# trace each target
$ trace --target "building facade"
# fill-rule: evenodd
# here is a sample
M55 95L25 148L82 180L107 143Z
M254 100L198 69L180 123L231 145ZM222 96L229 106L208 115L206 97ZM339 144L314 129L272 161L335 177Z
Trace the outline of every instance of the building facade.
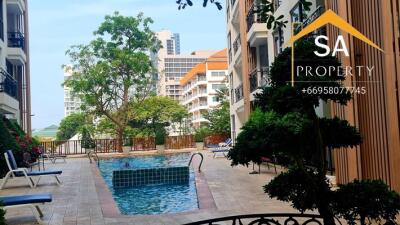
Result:
M180 102L182 98L182 89L180 83L181 78L186 74L198 64L205 61L209 57L217 51L196 51L191 54L169 55L164 58L164 63L162 75L159 84L159 95L166 96L170 97Z
M399 89L400 75L400 43L399 16L400 8L398 0L354 0L350 1L342 0L326 0L326 9L331 9L383 49L383 53L369 46L346 33L332 26L328 26L327 34L333 42L339 34L344 36L351 56L339 58L345 66L366 65L371 65L375 66L374 72L370 78L365 72L361 76L345 80L345 86L365 86L367 91L365 95L356 95L350 103L345 107L332 104L332 114L345 119L360 129L363 139L363 143L355 149L342 149L334 151L337 180L341 183L349 182L355 179L382 179L394 189L400 192L400 136L400 93Z
M252 109L252 103L254 100L254 95L258 92L260 87L268 85L269 81L268 75L269 71L269 67L273 62L275 58L282 50L283 46L292 36L292 23L296 23L300 24L306 22L307 18L313 18L313 15L324 9L324 0L312 0L312 6L310 11L303 11L300 14L301 9L298 0L273 0L275 11L274 16L284 15L284 19L289 23L285 27L274 30L267 30L267 23L262 23L260 16L256 13L260 1L254 0L247 0L243 1L235 0L226 0L228 56L229 60L229 75L231 103L231 119L232 135L233 141L249 117ZM327 108L325 105L316 110L320 114L327 113ZM303 18L299 16L304 14Z
M66 117L70 115L70 114L77 113L81 112L81 107L82 103L81 99L73 95L69 87L68 87L64 85L64 116ZM64 69L64 81L68 80L72 75L72 72L71 67L67 66Z
M305 26L317 18L328 9L332 10L383 49L384 53L378 51L339 29L329 25L323 28L329 38L329 44L333 47L338 36L343 34L346 43L349 47L350 57L340 56L340 60L344 66L369 65L375 66L374 75L369 78L366 73L358 77L347 78L344 82L344 86L363 86L367 88L367 95L355 95L353 100L346 106L341 106L332 103L326 104L317 109L317 114L329 117L337 116L347 120L358 128L363 138L363 142L359 147L352 149L333 149L333 158L337 183L345 183L357 179L382 179L394 189L400 192L400 118L400 93L398 88L400 79L400 54L399 5L397 0L325 0L310 0L313 4L311 12L306 12L305 18L299 18L299 6L297 0L273 0L276 10L275 15L284 15L289 22L286 28L275 30L267 30L266 24L262 24L254 10L257 6L257 2L252 0L241 1L237 0L227 0L227 27L229 70L231 93L231 107L232 137L235 138L241 127L248 119L252 108L253 95L257 86L268 85L268 68L282 48L292 35L290 23L297 22Z
M191 124L193 128L200 128L203 124L209 122L201 116L209 110L216 107L220 104L220 100L218 96L218 91L227 87L227 51L224 49L208 58L203 62L198 64L183 77L180 81L182 92L182 99L181 103L188 109L191 116Z
M28 134L31 134L31 111L30 88L29 49L28 13L28 7L27 0L0 0L0 114L5 116L10 119L15 119Z
M164 71L165 59L168 55L175 55L180 54L180 37L178 33L173 33L169 30L162 30L156 33L157 37L161 43L161 47L157 54L151 54L151 59L154 65L157 70L153 76L154 84L154 88L155 92L159 95L165 95L165 81L162 79Z

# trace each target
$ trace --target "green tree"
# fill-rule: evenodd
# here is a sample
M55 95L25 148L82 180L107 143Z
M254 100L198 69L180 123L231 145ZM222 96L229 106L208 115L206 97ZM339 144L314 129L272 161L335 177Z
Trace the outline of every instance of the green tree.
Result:
M212 133L217 134L225 135L229 135L231 127L230 122L230 106L228 101L222 101L220 105L216 108L210 110L203 115L203 117L209 121L208 126Z
M72 92L82 100L83 104L83 110L88 113L98 117L105 116L114 124L116 129L118 150L122 152L123 136L129 120L128 117L130 103L141 102L151 93L151 76L155 71L148 54L150 52L156 53L160 47L160 43L157 38L154 32L151 31L149 26L153 22L150 18L144 17L141 13L136 17L125 17L116 12L112 16L105 16L105 20L94 33L95 39L87 45L82 45L74 46L66 52L72 63L72 69L73 73L71 78L65 82L65 85L71 88Z
M60 141L64 140L68 140L81 131L82 127L89 122L86 120L86 115L82 113L73 113L63 119L60 123L60 125L58 131L56 135L56 139Z
M203 117L208 120L208 122L207 126L210 131L215 134L227 135L227 137L230 133L231 126L230 121L230 113L229 94L229 90L226 86L222 88L217 90L217 96L216 96L220 104L218 107L214 108L203 114Z
M146 130L152 135L156 135L158 131L166 127L175 122L180 122L187 117L188 113L187 109L178 102L168 97L162 96L153 96L146 98L143 102L137 103L133 103L130 107L130 112L129 117L131 118L130 125L134 128L138 128Z
M340 72L332 76L318 77L309 76L304 72L295 78L299 82L293 87L289 85L291 78L291 49L287 48L281 54L277 56L270 70L271 86L264 88L261 94L256 96L256 104L259 110L252 114L249 122L244 125L242 132L238 136L236 145L228 155L233 165L242 164L246 165L250 162L260 163L261 157L273 154L278 155L285 155L291 159L289 173L278 175L270 184L266 185L265 190L270 196L285 201L290 201L294 207L301 211L318 209L320 213L324 218L324 223L328 225L334 224L334 213L331 207L332 193L326 179L327 167L326 158L327 148L353 147L361 143L361 137L357 129L344 120L337 118L321 118L317 116L315 108L319 106L321 101L330 101L344 105L353 97L348 93L331 94L322 91L312 95L304 93L303 90L316 87L342 88L341 82L344 78ZM337 67L341 65L337 59L331 56L320 58L313 53L318 49L312 40L307 39L298 42L295 46L296 56L295 68L299 66L309 67L314 69L320 66L333 66ZM283 184L291 184L284 190L279 188ZM286 177L301 177L304 179L290 179ZM294 193L304 193L299 195Z

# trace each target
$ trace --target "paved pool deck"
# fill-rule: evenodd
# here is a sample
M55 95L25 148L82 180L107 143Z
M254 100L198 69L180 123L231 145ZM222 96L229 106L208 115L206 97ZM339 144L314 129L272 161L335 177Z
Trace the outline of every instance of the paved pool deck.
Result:
M33 189L29 188L24 180L16 180L9 182L5 189L0 190L0 195L12 195L48 192L53 194L53 202L42 206L44 224L59 225L126 225L130 224L137 225L169 225L182 224L195 221L231 215L259 213L297 213L289 204L268 198L261 187L271 180L275 175L273 168L261 167L261 174L249 175L253 168L241 167L230 167L230 161L223 157L213 158L212 154L206 151L202 151L205 156L201 174L202 178L201 182L206 182L208 189L200 192L210 192L213 203L208 202L208 206L196 211L176 214L166 214L151 216L127 216L116 214L115 209L115 203L104 192L99 185L100 180L96 174L96 170L87 158L68 158L65 164L61 160L53 164L47 160L45 164L46 170L57 169L63 170L61 177L64 185L60 186L53 184L53 179L42 178L38 187ZM37 224L30 209L9 209L6 214L7 224L14 225ZM193 164L198 166L198 157Z

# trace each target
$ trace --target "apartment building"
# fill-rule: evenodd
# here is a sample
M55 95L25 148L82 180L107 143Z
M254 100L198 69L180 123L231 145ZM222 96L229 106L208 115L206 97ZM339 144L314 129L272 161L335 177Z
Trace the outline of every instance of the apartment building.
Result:
M282 50L283 45L292 37L292 23L301 24L310 22L307 18L315 18L319 13L323 12L324 6L324 0L312 0L313 5L308 13L299 7L298 0L273 0L275 11L274 15L283 15L285 20L289 21L285 27L274 30L267 30L267 23L262 23L260 16L257 12L259 4L259 0L227 0L226 4L227 16L227 33L229 68L229 76L231 103L231 119L232 133L231 135L234 141L241 128L249 118L255 94L259 91L259 88L269 84L269 80L268 75L270 66L275 58ZM318 114L323 114L327 113L327 107L324 105L317 110ZM303 18L299 15L304 15Z
M64 116L66 117L70 115L70 114L77 113L81 112L81 107L82 103L81 99L73 95L70 88L65 85L63 86L64 90ZM72 75L72 69L70 66L66 66L64 69L64 82L68 80Z
M227 50L224 49L208 58L203 62L198 64L191 70L179 81L182 88L182 99L181 103L188 109L191 116L191 124L193 128L200 128L203 124L209 122L203 118L203 114L209 110L216 107L220 104L220 100L218 97L218 91L227 87L227 71L228 67L227 60Z
M321 29L329 38L329 44L333 47L338 36L343 34L347 46L349 46L350 57L339 56L342 66L375 65L375 72L373 77L368 77L365 71L361 76L348 78L344 82L344 86L365 86L369 91L364 95L355 95L353 100L346 106L329 103L317 109L317 113L326 116L337 116L347 120L358 128L363 137L363 142L359 147L352 149L333 149L333 158L337 183L345 183L357 179L382 179L394 189L400 192L400 118L400 93L398 88L400 79L400 54L399 5L397 0L351 0L329 0L324 1L312 0L313 6L311 11L306 13L305 18L299 18L298 0L274 0L276 10L275 15L283 15L288 19L289 23L286 28L271 31L266 29L266 25L261 23L254 9L258 6L251 0L242 1L236 0L227 0L228 43L229 72L232 96L231 103L232 137L235 137L250 115L254 90L257 86L268 85L268 66L272 63L275 56L282 50L282 46L292 34L291 29L291 23L298 22L306 26L321 15L327 9L331 9L366 36L383 49L384 53L374 49L350 35L331 25L326 26Z
M0 0L0 114L5 116L10 119L15 119L28 134L31 134L31 112L30 89L29 49L29 41L27 0Z

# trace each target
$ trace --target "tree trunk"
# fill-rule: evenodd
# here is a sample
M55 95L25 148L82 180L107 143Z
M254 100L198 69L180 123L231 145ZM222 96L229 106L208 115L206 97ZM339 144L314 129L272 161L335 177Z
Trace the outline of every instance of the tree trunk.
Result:
M123 152L123 139L124 129L119 128L117 131L117 151L121 153Z

